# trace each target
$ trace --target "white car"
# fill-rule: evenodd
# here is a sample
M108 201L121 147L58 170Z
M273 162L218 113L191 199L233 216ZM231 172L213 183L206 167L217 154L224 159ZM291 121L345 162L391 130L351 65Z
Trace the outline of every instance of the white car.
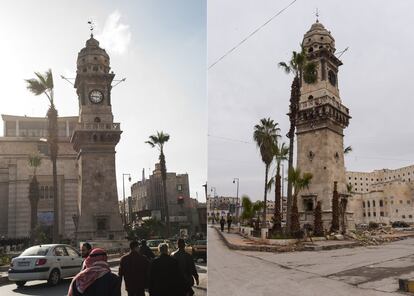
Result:
M44 244L30 247L17 257L12 259L8 273L8 277L10 281L15 281L18 287L24 286L27 281L36 280L47 280L50 286L57 285L61 278L72 277L80 271L83 260L79 252L70 246L59 244Z

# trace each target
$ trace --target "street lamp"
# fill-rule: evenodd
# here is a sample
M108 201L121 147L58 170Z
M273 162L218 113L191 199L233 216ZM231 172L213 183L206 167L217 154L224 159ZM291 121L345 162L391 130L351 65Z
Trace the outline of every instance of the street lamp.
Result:
M131 175L128 173L124 173L122 174L123 186L123 203L124 219L124 228L126 225L126 206L125 193L125 189L124 178L125 176L129 176L128 179L129 182L131 182Z
M237 200L236 208L237 206L236 211L236 216L238 221L239 217L239 209L240 205L238 196L239 194L239 178L233 178L233 184L237 183L236 196L236 202Z

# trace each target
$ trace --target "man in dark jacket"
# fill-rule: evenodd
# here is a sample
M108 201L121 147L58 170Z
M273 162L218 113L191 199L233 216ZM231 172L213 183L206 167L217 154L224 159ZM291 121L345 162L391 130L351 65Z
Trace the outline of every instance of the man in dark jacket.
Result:
M153 260L151 259L155 258L155 255L149 247L147 246L146 241L144 238L142 241L141 239L141 247L140 245L139 253L145 256L149 260Z
M122 257L120 261L119 272L120 279L124 278L125 282L125 286L129 296L145 296L145 290L148 286L148 277L149 260L144 256L138 253L138 242L133 240L130 244L131 251L127 254Z
M185 280L186 290L186 295L194 295L194 290L193 292L192 286L194 286L194 278L198 286L199 282L199 277L192 256L185 251L185 241L182 239L178 239L177 244L179 249L172 254L173 258L177 259L180 269L183 275Z
M223 232L224 231L225 221L224 217L222 216L220 220L221 232Z
M74 277L69 287L68 296L121 296L121 281L119 277L111 272L110 268L107 262L107 255L105 251L99 247L91 251L85 262L85 269L83 270Z
M168 255L168 244L164 243L159 245L160 256L156 258L151 262L150 267L150 281L149 290L150 296L186 296L185 287L185 282L183 277L179 268L178 261L172 257Z

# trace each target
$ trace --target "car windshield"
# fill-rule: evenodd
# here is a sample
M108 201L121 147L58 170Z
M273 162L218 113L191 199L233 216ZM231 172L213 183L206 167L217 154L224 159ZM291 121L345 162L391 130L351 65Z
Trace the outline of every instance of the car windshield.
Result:
M151 240L147 241L148 248L149 247L159 247L157 246L165 241L163 240Z
M196 245L206 245L206 240L197 240L196 243Z
M34 246L25 250L20 256L45 256L48 252L50 249L50 247L48 246Z

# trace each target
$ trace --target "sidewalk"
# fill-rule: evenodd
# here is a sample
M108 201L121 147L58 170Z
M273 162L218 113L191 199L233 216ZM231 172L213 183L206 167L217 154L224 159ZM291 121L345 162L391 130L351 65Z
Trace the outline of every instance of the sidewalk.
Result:
M256 242L244 237L239 234L232 228L230 233L226 232L228 231L221 232L219 228L213 226L211 227L215 228L221 238L228 248L236 250L250 251L273 252L305 251L311 251L330 250L344 248L349 248L358 246L362 246L360 242L351 240L332 240L309 242L305 242L294 244L289 246L285 246L273 245Z

